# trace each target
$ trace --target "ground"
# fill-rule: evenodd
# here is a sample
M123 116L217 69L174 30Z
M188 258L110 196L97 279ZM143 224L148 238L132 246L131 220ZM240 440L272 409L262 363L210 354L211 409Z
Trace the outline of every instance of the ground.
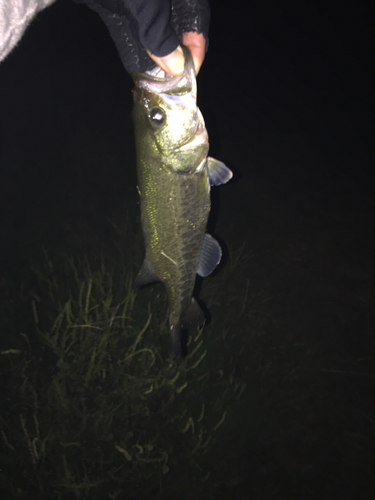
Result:
M231 183L213 189L213 210L209 228L224 245L223 267L202 286L202 298L215 289L211 315L211 336L224 325L236 353L242 348L233 377L248 387L229 413L208 460L212 462L212 480L222 481L222 498L261 499L373 499L375 494L375 437L374 396L375 282L373 98L369 76L371 11L364 5L336 9L333 1L323 10L302 3L298 8L271 2L253 2L251 16L244 16L240 5L214 4L209 53L198 79L199 103L211 137L211 155L225 162L235 172ZM0 67L1 209L0 259L2 287L13 286L21 291L29 287L31 262L38 262L44 247L67 253L98 244L98 251L106 251L106 241L118 238L114 226L127 215L135 235L139 226L131 111L131 79L125 74L111 41L99 19L82 6L58 2L37 19L19 46ZM209 362L215 371L225 354L214 350ZM215 288L221 273L226 273L225 290ZM12 346L8 337L3 342L5 349Z

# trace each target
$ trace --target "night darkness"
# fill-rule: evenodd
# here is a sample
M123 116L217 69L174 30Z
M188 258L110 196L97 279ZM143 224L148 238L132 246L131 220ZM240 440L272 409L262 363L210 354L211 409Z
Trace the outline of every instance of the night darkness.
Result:
M209 51L198 78L198 100L210 137L210 155L226 163L235 175L230 183L212 190L213 209L209 227L224 247L223 264L210 280L219 288L210 310L211 326L229 329L222 352L207 339L207 366L213 371L236 364L229 376L248 385L241 398L233 404L205 461L212 475L201 490L172 485L157 498L262 500L267 499L344 499L369 500L375 498L375 351L375 300L374 164L375 156L374 55L374 12L369 2L213 1ZM135 273L142 259L132 114L132 80L122 66L115 47L101 19L86 7L67 0L59 0L37 16L14 51L0 65L0 299L13 304L35 287L32 268L42 262L45 256L102 254L116 259L115 245L129 240L131 267ZM26 494L27 481L22 482L23 494L10 493L6 466L0 466L0 490L9 498L42 498ZM0 344L3 351L17 347L8 326ZM228 275L230 262L243 246L243 254ZM93 491L86 497L62 496L58 498L104 498ZM237 360L228 362L232 340ZM226 273L225 290L220 290L220 278ZM2 408L10 400L0 395ZM119 235L119 226L129 233Z

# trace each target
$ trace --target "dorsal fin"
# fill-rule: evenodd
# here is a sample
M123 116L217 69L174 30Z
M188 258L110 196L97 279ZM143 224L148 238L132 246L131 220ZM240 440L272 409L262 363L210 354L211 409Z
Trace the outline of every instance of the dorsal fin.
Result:
M146 257L143 262L142 266L135 279L132 285L133 288L138 288L147 284L155 282L160 281L160 280L151 263Z

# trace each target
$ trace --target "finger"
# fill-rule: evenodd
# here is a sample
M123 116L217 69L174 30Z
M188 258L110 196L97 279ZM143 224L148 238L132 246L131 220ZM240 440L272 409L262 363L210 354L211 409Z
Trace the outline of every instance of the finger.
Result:
M179 45L174 51L166 56L158 57L152 54L147 50L148 53L152 60L162 69L166 72L171 74L175 76L178 76L182 74L184 70L184 57L182 49Z
M205 58L206 41L203 34L195 32L188 32L183 34L183 44L188 47L192 55L196 74L198 73L202 65Z

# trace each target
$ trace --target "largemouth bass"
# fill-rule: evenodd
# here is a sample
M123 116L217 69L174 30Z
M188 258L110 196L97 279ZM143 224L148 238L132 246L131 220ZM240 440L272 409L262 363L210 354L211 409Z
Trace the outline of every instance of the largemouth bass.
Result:
M206 276L214 270L221 258L221 249L217 241L205 232L210 209L210 185L217 185L227 182L232 176L232 172L222 163L208 156L209 142L203 117L196 104L197 88L193 60L188 49L184 47L185 63L184 73L177 77L166 74L159 68L147 73L133 75L135 83L133 117L135 129L138 187L140 198L142 224L146 250L145 259L133 285L137 287L159 280L165 284L169 305L169 325L173 349L177 357L182 353L181 332L200 327L205 321L205 315L192 295L197 275Z

